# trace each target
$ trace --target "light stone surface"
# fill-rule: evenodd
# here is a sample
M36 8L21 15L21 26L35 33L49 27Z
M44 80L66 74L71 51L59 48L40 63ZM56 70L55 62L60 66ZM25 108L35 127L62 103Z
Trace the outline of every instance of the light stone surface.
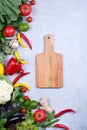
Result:
M44 96L50 99L49 100L50 104L55 111L58 112L63 109L70 108L74 109L76 112L76 114L70 113L68 113L60 117L60 119L59 123L62 123L67 125L70 129L71 130L87 130L87 0L37 0L35 6L33 6L33 10L31 15L33 19L33 21L30 25L30 30L27 32L25 32L26 35L30 40L32 44L33 48L32 52L29 48L25 49L24 50L21 46L19 49L20 56L30 63L29 64L23 66L24 70L32 72L28 75L20 80L30 85L31 89L29 93L28 94L32 99L36 99L38 100L43 96ZM36 55L43 52L44 50L44 41L43 39L45 34L53 34L54 36L54 44L55 52L61 53L63 56L63 88L59 89L40 89L36 87L36 63L35 59ZM57 130L54 128L47 128L47 130ZM57 129L60 130L62 129Z

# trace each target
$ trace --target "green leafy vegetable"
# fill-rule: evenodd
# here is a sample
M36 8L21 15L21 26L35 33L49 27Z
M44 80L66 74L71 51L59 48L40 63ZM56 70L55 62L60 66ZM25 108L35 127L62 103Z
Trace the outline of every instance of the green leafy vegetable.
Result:
M39 124L39 126L45 128L50 126L59 121L59 119L55 119L55 111L51 112L53 113L48 114L45 121Z
M22 0L22 2L27 2L27 0Z
M0 130L6 130L6 128L4 126L7 120L8 119L0 119Z
M11 54L12 50L8 45L6 46L7 45L3 46L3 48L4 54L9 55Z
M0 53L0 62L1 64L4 60L4 55L1 51Z
M30 129L35 130L39 130L39 129L35 123L33 116L33 114L30 115L32 116L27 116L26 120L20 123L17 123L16 126L17 130L29 130Z
M0 80L5 80L8 84L9 82L9 80L7 76L3 75L4 76L0 76Z
M4 37L2 32L0 32L0 44L5 44L5 37ZM3 28L2 24L0 23L2 27L0 29Z
M9 24L17 28L19 24L23 21L23 17L22 17L19 15L18 19L15 21L13 21Z
M10 3L17 7L18 7L22 4L22 0L8 0Z
M15 101L18 96L20 95L20 91L19 88L15 88L12 94L12 101Z
M3 25L0 21L0 29L1 31L4 27L4 23ZM0 20L2 18L1 14L0 16ZM3 20L2 19L2 21L3 21Z
M48 122L52 120L53 118L54 120L55 115L55 111L51 112L53 113L49 113L46 119L47 122L48 120Z
M0 26L1 24L0 31L3 27L3 22L6 26L6 24L10 24L12 21L16 21L18 19L20 12L19 7L22 3L22 0L1 0L0 3Z
M20 11L17 6L13 6L13 4L12 4L6 0L2 1L2 4L3 2L2 7L3 7L6 14L5 15L7 14L8 18L12 21L13 21L17 20L18 16L20 13Z

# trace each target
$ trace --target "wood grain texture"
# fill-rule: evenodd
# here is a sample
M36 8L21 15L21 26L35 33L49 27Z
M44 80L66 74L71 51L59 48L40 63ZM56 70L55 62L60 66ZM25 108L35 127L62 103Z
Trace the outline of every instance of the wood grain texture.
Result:
M36 71L37 83L37 87L42 88L59 88L63 86L63 71L62 67L63 69L62 63L63 65L62 60L63 59L61 54L57 53L54 52L53 41L53 36L51 35L46 35L44 39L45 43L45 52L41 54L38 54L36 57Z

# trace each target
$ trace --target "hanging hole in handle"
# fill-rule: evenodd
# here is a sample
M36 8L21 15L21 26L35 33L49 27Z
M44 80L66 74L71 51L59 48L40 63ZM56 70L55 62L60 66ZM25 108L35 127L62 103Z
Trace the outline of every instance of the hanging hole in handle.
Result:
M47 38L50 39L50 37Z

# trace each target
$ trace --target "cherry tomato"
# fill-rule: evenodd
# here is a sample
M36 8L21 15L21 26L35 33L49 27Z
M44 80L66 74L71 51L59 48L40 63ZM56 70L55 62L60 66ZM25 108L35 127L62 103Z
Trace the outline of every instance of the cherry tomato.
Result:
M31 0L30 4L33 5L35 5L35 0Z
M25 108L21 108L20 113L25 114L26 114L26 112Z
M15 30L14 26L9 25L5 27L3 31L3 35L6 37L10 37L13 36L16 32L16 28Z
M41 122L45 121L46 117L46 115L45 111L44 111L40 109L39 109L35 111L34 114L34 120L37 122Z
M27 3L23 3L20 7L19 10L20 8L21 13L23 16L27 16L31 14L32 10L31 5Z
M27 88L23 87L22 86L21 92L23 92L23 93L27 91Z
M28 16L30 17L27 17L26 21L27 19L27 22L31 23L29 22L32 22L32 17Z
M24 100L27 101L29 100L29 97L28 96L24 96Z

